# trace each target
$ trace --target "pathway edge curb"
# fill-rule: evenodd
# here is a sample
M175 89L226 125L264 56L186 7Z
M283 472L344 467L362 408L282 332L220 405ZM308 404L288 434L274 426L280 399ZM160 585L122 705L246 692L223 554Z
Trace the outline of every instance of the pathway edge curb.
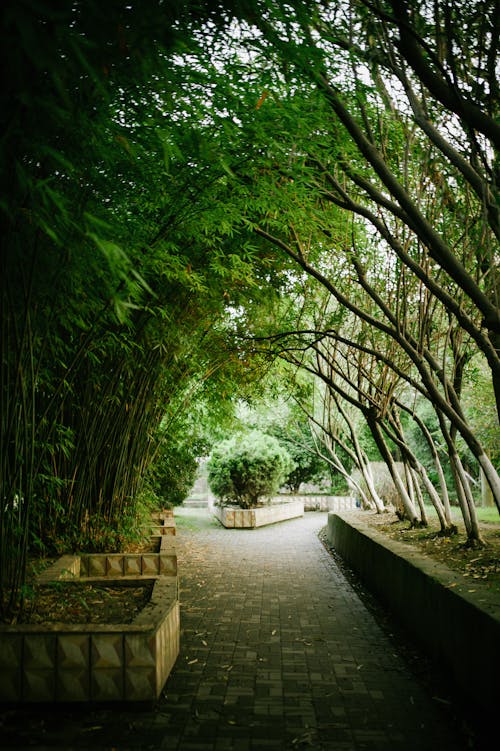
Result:
M443 565L416 554L410 546L387 539L348 513L329 513L327 535L329 542L374 595L391 611L429 656L449 672L465 696L475 704L482 703L497 711L498 677L500 673L500 605L491 598L469 592L470 584L465 578Z

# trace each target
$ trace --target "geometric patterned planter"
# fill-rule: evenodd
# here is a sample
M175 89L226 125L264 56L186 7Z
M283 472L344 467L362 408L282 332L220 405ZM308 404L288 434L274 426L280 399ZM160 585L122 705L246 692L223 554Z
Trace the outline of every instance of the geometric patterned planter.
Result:
M89 554L79 557L80 568L77 574L81 579L85 580L89 577L94 578L113 578L149 576L177 576L177 561L175 551L170 542L168 547L164 544L160 553L134 554ZM162 538L162 543L167 540L167 538Z
M158 698L178 655L180 629L176 555L170 538L166 538L158 554L91 554L79 556L64 556L38 578L40 583L59 580L107 583L129 581L154 582L151 599L131 624L42 624L0 625L0 702L54 702L153 701Z
M163 511L152 515L152 522L151 533L154 535L176 535L176 530L173 511L167 509Z
M303 500L295 500L287 502L275 503L255 508L244 509L234 506L215 506L213 510L214 514L224 527L229 528L254 528L263 526L298 517L304 515L304 505Z

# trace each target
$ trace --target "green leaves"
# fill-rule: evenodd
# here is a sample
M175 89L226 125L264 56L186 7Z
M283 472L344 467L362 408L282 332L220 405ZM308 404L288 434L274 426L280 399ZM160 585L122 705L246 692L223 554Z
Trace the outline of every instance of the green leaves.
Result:
M258 431L252 431L245 435L238 434L216 446L213 450L208 462L208 480L213 493L223 501L237 502L242 508L249 508L256 505L260 499L268 499L277 492L280 486L292 470L295 464L286 450L275 438Z

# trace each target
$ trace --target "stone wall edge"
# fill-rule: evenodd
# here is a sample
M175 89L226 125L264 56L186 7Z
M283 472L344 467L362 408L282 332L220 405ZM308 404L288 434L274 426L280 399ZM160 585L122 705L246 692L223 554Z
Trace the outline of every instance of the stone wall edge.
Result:
M500 670L500 609L490 603L482 604L479 597L467 592L470 583L446 567L413 553L409 547L388 539L347 514L330 513L328 517L327 538L341 557L363 582L394 615L426 653L451 675L464 695L477 704L479 700L487 704L496 705Z

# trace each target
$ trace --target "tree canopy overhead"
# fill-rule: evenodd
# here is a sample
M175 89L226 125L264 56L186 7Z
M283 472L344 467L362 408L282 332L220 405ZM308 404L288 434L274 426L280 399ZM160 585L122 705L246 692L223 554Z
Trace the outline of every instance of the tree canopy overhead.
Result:
M498 256L498 9L495 1L353 0L349 2L280 1L54 3L4 2L1 13L3 85L0 95L2 201L1 210L2 399L0 579L7 611L17 596L27 554L38 545L106 544L125 512L132 513L144 478L171 442L173 459L185 445L174 427L190 423L169 418L197 399L216 408L242 389L263 388L263 377L277 357L315 377L322 407L309 414L319 452L333 461L334 446L347 464L367 471L366 452L355 442L361 419L389 465L398 452L430 495L429 475L442 496L448 492L444 476L449 471L472 538L477 535L469 469L480 467L499 505L497 440L500 399L500 336ZM498 406L482 424L470 397L477 383L486 404ZM426 437L431 468L407 438L417 429ZM400 488L407 516L418 517L418 497ZM446 497L436 509L447 527ZM429 442L424 414L438 432ZM441 474L439 451L450 463Z

